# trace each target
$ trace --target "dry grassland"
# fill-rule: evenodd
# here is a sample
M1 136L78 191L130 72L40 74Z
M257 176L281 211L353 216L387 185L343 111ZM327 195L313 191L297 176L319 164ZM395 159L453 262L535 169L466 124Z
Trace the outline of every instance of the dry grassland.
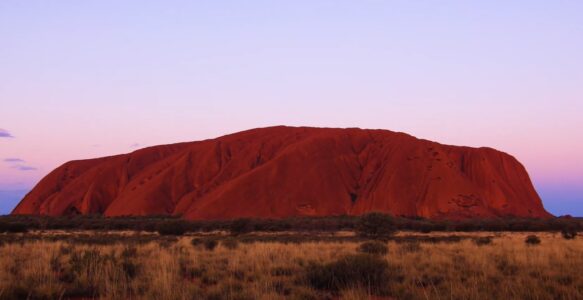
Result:
M381 283L375 282L373 278L347 279L335 288L315 282L314 269L358 253L359 241L336 241L292 243L274 242L241 243L236 238L222 239L214 249L206 236L192 242L193 237L180 237L175 240L163 239L137 243L132 242L132 235L127 235L127 242L101 245L39 240L1 243L0 248L0 299L55 299L64 298L87 299L93 298L112 299L583 299L583 237L568 241L555 233L536 233L542 241L539 245L525 245L526 233L469 233L473 236L493 236L492 243L479 246L474 239L440 243L388 241L388 254L383 255L359 254L373 257L372 263L386 262L389 266L381 271ZM360 267L343 264L339 272L350 272ZM342 274L331 274L337 278L342 278Z

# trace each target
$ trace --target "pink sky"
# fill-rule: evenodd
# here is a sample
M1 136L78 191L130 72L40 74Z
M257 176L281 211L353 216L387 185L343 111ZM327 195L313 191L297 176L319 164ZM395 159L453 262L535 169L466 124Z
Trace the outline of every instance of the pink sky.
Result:
M408 1L325 2L303 1L277 4L252 1L227 5L173 1L157 3L105 1L79 3L35 1L4 1L0 2L0 117L0 139L0 190L29 189L43 176L65 161L127 152L145 146L210 138L250 128L277 125L377 128L406 132L418 137L455 145L488 146L513 154L526 166L547 207L557 214L572 212L583 215L583 34L582 3L535 1L471 3L415 3Z

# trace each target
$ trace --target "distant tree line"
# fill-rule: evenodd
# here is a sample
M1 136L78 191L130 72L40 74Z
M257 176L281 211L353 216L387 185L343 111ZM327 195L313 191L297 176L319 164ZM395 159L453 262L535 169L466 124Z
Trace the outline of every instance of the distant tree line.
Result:
M157 232L163 235L179 235L189 232L227 231L234 235L238 235L253 231L266 232L298 231L305 232L315 231L319 232L356 231L361 235L373 238L388 235L395 231L412 231L426 233L438 231L442 232L459 231L463 232L484 231L538 232L549 231L568 233L583 231L583 218L563 218L537 219L513 218L479 219L470 219L457 221L445 220L431 220L419 218L394 217L378 213L372 213L362 216L298 217L282 219L243 219L208 221L186 221L178 217L160 216L136 217L106 217L94 215L84 216L57 217L37 216L0 216L0 233L7 232L15 233L36 230L126 230Z

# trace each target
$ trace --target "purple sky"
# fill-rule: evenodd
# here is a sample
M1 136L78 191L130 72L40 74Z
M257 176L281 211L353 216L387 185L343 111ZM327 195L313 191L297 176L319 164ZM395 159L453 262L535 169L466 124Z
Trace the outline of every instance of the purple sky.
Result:
M450 144L493 147L512 154L525 164L547 209L556 214L583 215L583 1L287 1L30 1L4 0L0 2L0 214L8 212L19 198L47 173L65 161L128 152L144 146L208 138L250 128L275 125L378 128L402 131L424 138Z

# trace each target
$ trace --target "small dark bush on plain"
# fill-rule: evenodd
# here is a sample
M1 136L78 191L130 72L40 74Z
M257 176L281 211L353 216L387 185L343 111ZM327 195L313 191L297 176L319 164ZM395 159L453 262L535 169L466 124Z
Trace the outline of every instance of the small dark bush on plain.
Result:
M391 235L395 232L395 226L392 217L388 215L380 213L368 213L370 214L363 215L358 222L356 230L358 235L369 238L380 238L387 237Z
M187 231L188 227L185 221L173 221L171 222L166 222L159 224L157 230L160 235L182 235Z
M112 255L102 255L96 248L90 249L79 252L76 251L71 253L69 261L69 267L60 274L60 279L65 282L74 283L81 290L75 291L68 291L74 294L81 294L81 296L89 296L94 297L95 287L91 284L98 275L91 271L99 266L109 262L115 263L115 257ZM87 280L82 280L83 277L87 277Z
M193 238L191 241L191 245L196 247L197 246L202 245L204 241L202 240L204 239L198 238Z
M564 228L561 232L563 238L568 240L575 239L577 235L577 231L573 229L567 228L565 230Z
M134 258L137 256L137 249L135 246L131 245L132 246L127 246L123 249L121 253L121 257L125 259Z
M213 239L206 239L204 242L204 246L206 250L212 251L216 248L218 244L217 240Z
M377 255L384 255L388 253L388 249L387 244L382 242L376 241L368 241L370 242L365 242L361 244L358 248L359 252Z
M479 246L489 245L492 244L492 238L490 237L479 237L475 239L474 238L474 243Z
M343 257L336 261L322 265L312 264L307 269L307 280L313 288L335 292L345 288L351 288L356 286L360 286L368 289L374 294L382 294L386 292L387 285L389 277L389 264L384 260L377 256L365 254L359 254Z
M535 235L530 235L526 237L525 242L528 245L537 245L541 243L541 241L539 237Z
M292 291L291 289L285 282L281 281L275 281L273 284L274 289L278 295L288 296L290 295Z
M59 253L62 255L69 255L73 250L74 252L74 246L69 244L66 245L68 246L62 245L60 246Z
M132 279L136 277L137 273L138 273L139 265L133 261L129 259L124 259L121 264L122 268L122 269L128 278Z
M50 267L52 272L61 272L62 268L61 258L59 255L55 255L53 254L49 262Z
M251 232L254 229L252 221L250 219L243 218L239 219L233 220L229 227L229 230L232 235L239 235Z
M520 271L519 266L509 260L508 257L501 255L494 257L494 261L497 269L501 273L507 276L514 276Z
M271 274L274 276L292 276L294 272L294 270L290 268L284 267L276 267L271 270Z
M229 238L222 241L222 245L226 248L230 250L234 250L234 249L238 248L239 243L236 239L232 238Z

